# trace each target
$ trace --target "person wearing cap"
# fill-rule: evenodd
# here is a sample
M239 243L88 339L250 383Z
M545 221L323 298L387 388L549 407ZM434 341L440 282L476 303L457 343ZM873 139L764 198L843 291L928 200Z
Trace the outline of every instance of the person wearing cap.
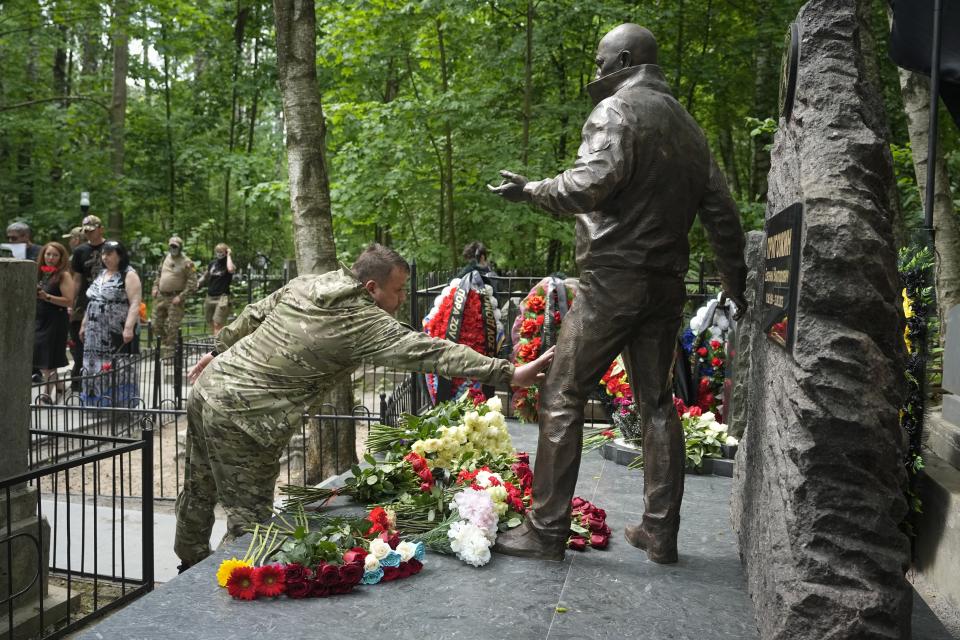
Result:
M88 302L87 290L103 269L101 258L102 248L105 242L103 226L100 218L94 215L87 215L82 220L80 227L87 241L75 248L71 257L71 270L76 277L76 293L70 321L71 353L73 357L72 380L71 387L78 392L81 387L80 378L83 366L84 348L80 331Z
M72 252L85 241L84 233L81 226L76 226L71 229L69 233L61 235L63 240L67 240L70 251Z
M152 322L157 334L160 338L163 353L169 355L172 351L176 343L178 331L184 315L186 298L197 290L198 286L195 263L182 253L183 241L179 236L172 236L168 242L169 251L162 261L155 276L152 294L154 301Z

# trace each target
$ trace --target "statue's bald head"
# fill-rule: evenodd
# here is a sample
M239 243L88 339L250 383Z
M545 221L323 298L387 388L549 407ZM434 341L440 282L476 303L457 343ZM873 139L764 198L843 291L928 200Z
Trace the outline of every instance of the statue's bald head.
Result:
M597 51L597 79L627 67L645 64L657 64L657 44L653 35L648 29L632 23L624 23L609 31L600 41Z

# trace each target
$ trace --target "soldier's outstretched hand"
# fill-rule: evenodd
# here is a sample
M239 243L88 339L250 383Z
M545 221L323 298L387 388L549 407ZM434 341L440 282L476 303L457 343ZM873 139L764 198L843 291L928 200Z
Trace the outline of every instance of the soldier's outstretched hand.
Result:
M209 363L213 361L214 357L211 353L206 353L188 373L188 380L190 384L195 383L199 376Z
M518 387L528 387L533 385L542 383L545 379L545 375L544 371L553 360L556 347L554 345L535 360L529 363L521 365L515 368L511 384Z

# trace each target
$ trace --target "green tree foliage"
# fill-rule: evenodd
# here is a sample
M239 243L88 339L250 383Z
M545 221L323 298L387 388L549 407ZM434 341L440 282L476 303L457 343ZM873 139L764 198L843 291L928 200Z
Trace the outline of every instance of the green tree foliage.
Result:
M803 2L799 0L671 0L580 2L569 0L340 0L317 3L318 72L326 118L331 193L338 254L347 262L370 240L388 242L425 267L450 267L457 249L474 238L486 242L499 266L535 270L573 270L572 223L490 197L483 185L498 180L497 169L506 168L537 178L552 176L573 162L579 142L579 130L591 107L585 86L593 79L595 45L606 30L624 20L646 25L659 37L661 65L677 96L704 128L750 229L762 225L771 132L768 119L776 120L781 53L787 26ZM163 250L166 236L175 232L186 239L188 252L203 260L222 239L232 244L242 267L260 250L277 262L293 254L282 113L277 83L272 4L259 0L128 0L130 49L123 184L115 184L110 165L111 20L115 5L87 0L4 0L0 22L0 223L22 218L35 226L37 241L55 238L79 222L79 192L91 191L94 212L106 215L119 197L124 217L123 239L135 245L140 262L150 264ZM900 149L908 143L895 71L886 59L884 3L877 3L875 30L894 142ZM912 215L916 215L916 190L904 162L900 186ZM946 125L947 158L955 177L958 159L956 134ZM710 255L701 229L692 234L694 259Z

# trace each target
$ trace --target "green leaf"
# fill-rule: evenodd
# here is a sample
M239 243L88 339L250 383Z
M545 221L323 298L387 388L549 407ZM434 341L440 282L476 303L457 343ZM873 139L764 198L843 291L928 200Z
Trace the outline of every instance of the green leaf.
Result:
M376 466L377 463L375 459L371 454L367 453L365 453L363 457L364 461L373 466Z
M509 528L513 528L519 526L522 522L521 518L515 517L507 521L507 524Z
M366 484L370 486L375 485L379 482L378 477L375 475L370 475L372 476L368 476L366 480Z

